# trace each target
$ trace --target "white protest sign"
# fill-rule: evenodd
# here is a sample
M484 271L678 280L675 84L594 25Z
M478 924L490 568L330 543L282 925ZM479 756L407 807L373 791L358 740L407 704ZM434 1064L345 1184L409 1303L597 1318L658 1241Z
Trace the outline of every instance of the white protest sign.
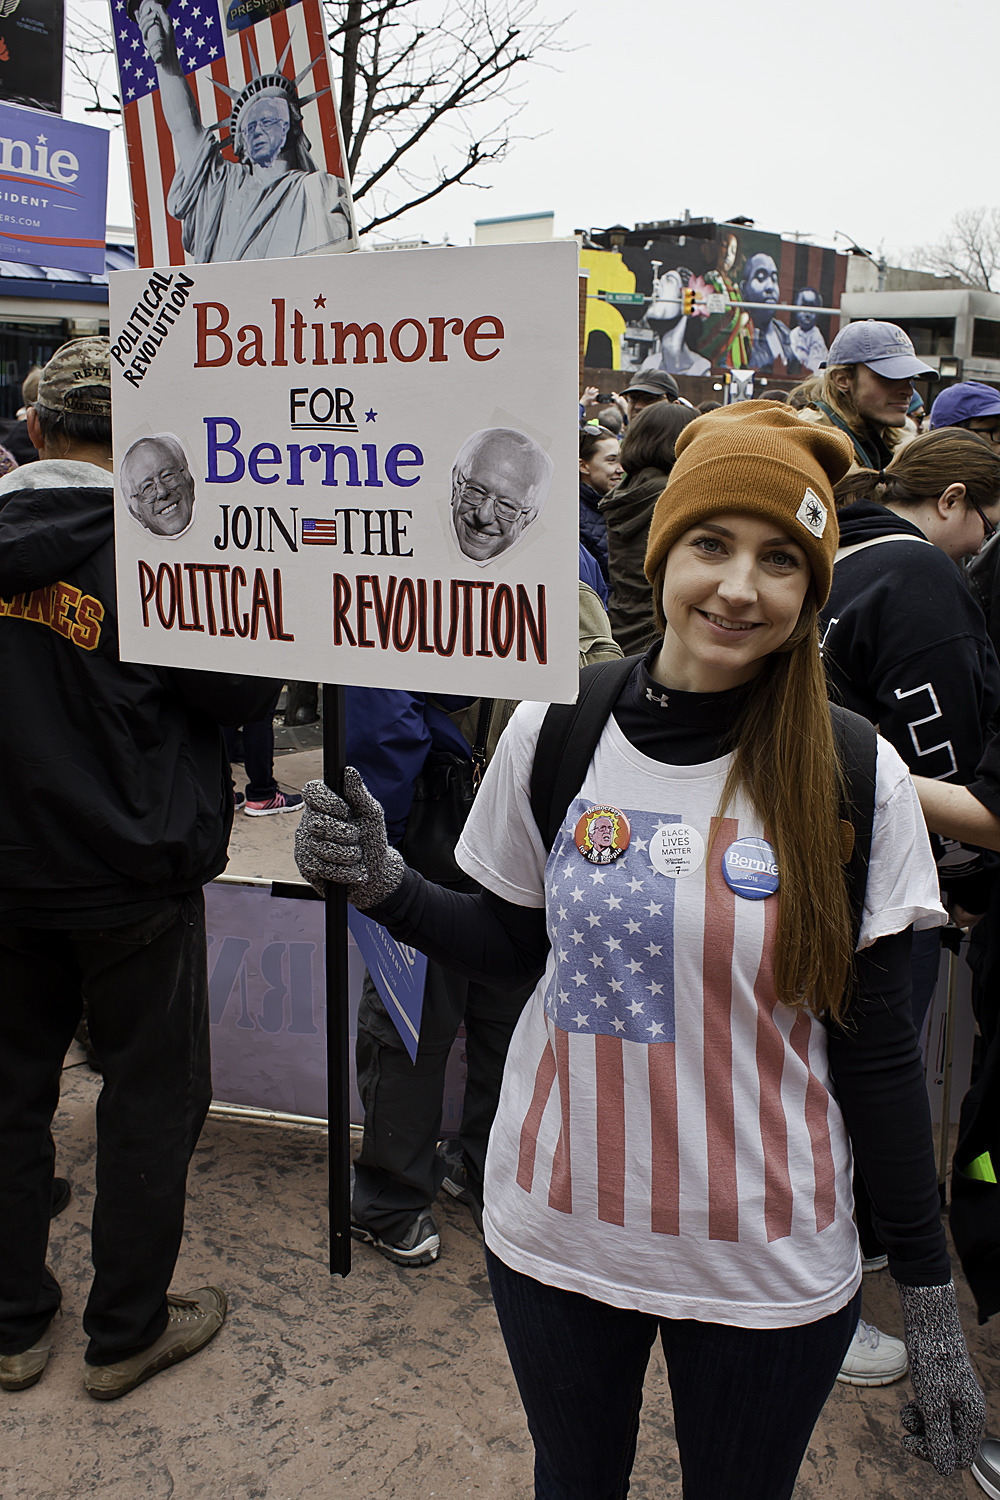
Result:
M119 628L122 659L165 665L357 685L572 702L578 683L577 247L559 243L300 258L117 273L110 278Z

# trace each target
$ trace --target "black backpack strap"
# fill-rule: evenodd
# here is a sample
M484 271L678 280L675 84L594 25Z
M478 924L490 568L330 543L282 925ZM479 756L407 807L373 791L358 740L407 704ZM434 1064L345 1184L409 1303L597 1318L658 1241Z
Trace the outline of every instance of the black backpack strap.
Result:
M642 655L635 655L587 666L580 672L580 687L576 704L551 704L543 720L536 746L531 777L531 809L547 851L551 849L570 803L580 788L614 704Z
M836 412L827 404L821 401L815 401L815 405L828 419L833 425L849 437L853 446L856 458L861 467L878 471L881 466L877 457L872 455L865 447L858 436Z
M852 825L854 837L852 850L846 873L853 931L853 947L856 948L862 922L871 850L875 805L877 734L875 728L867 719L832 703L830 709L838 756L844 775L844 799L841 811L843 819Z

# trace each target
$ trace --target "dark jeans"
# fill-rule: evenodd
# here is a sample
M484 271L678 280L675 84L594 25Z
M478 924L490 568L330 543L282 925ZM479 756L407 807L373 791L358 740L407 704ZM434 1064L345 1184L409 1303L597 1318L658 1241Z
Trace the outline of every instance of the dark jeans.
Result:
M247 778L245 794L250 801L266 801L273 796L277 788L273 767L274 749L273 721L270 715L266 720L242 725L243 763ZM231 762L235 757L238 726L230 726L223 730L228 755Z
M204 899L201 890L165 900L151 916L116 927L53 930L0 926L0 1353L16 1353L32 1346L60 1305L60 1287L46 1266L54 1150L49 1128L58 1103L61 1067L86 1000L92 1042L104 1074L97 1110L97 1191L92 1228L94 1278L83 1321L90 1343L85 1357L92 1364L113 1363L154 1343L167 1325L166 1298L183 1231L187 1169L211 1099Z
M788 1500L814 1426L859 1322L861 1292L836 1314L802 1327L756 1330L666 1318L618 1308L537 1282L509 1268L487 1249L487 1265L500 1324L535 1446L535 1500L623 1500L634 1460L644 1377L654 1339L659 1334L667 1365L686 1500Z
M404 1233L417 1214L429 1206L438 1192L446 1169L435 1154L440 1133L446 1068L451 1048L463 1019L466 1027L467 1078L460 1135L470 1191L481 1205L486 1146L496 1112L503 1069L513 1029L533 986L510 992L467 980L429 961L416 1063L412 1061L369 976L365 976L359 1012L356 1060L359 1091L365 1111L362 1149L356 1161L353 1218L390 1240Z

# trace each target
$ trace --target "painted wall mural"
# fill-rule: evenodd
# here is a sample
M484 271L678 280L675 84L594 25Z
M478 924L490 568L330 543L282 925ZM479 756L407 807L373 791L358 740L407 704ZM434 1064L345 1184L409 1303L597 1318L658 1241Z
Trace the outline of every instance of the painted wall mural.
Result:
M804 379L824 362L831 337L830 315L815 312L816 307L838 307L846 276L846 256L830 248L808 244L753 229L719 224L713 238L653 239L640 248L626 245L621 252L582 250L580 266L588 271L586 367L634 371L662 369L676 375L705 376L730 369L751 369L776 378ZM633 295L632 302L605 302L594 297L598 294Z

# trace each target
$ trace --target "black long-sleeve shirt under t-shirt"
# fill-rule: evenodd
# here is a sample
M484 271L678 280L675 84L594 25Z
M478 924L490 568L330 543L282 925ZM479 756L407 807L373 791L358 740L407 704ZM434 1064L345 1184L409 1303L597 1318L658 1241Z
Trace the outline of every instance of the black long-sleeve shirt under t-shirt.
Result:
M920 1053L910 1011L910 930L881 937L855 957L856 992L843 1024L827 1023L827 1044L831 1078L860 1169L874 1204L876 1228L887 1248L892 1275L903 1284L938 1285L948 1282L951 1272L941 1220L928 1105ZM549 947L544 909L518 906L486 890L474 895L445 890L408 869L401 884L389 899L366 912L398 938L465 976L517 987L541 977ZM666 691L648 674L649 656L631 674L613 708L614 719L629 742L644 755L667 765L698 765L726 754L749 687L711 695Z

